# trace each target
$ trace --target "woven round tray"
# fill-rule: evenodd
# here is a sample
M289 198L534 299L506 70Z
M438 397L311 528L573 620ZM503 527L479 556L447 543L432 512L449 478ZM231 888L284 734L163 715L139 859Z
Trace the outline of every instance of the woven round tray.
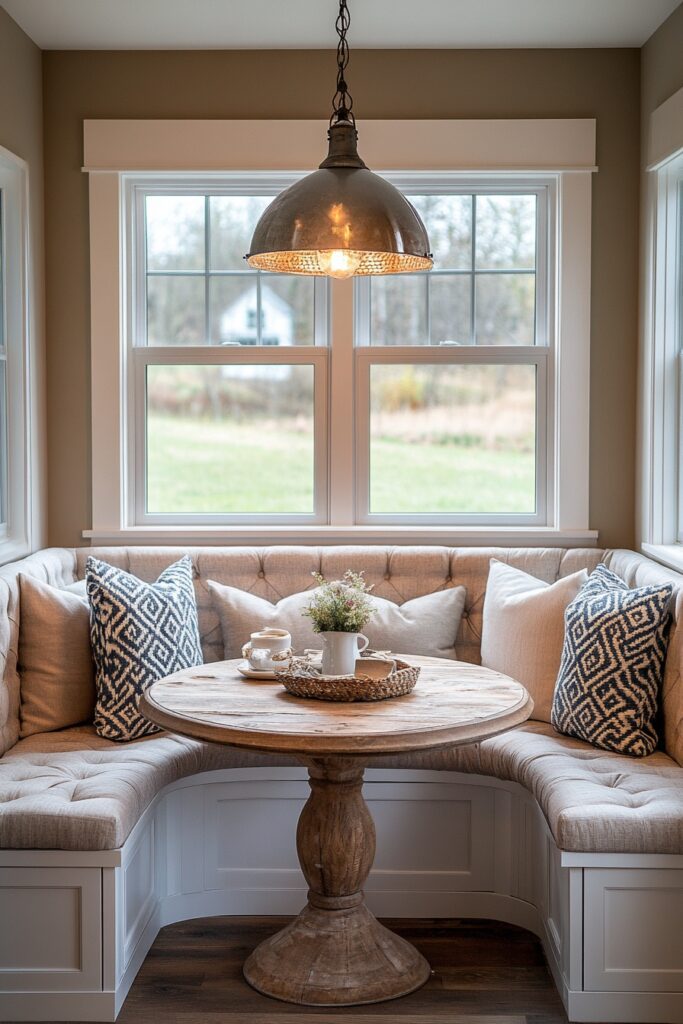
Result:
M368 701L376 701L404 695L412 691L416 684L420 673L420 668L411 666L401 660L396 660L396 670L383 679L373 679L367 676L315 676L278 672L277 677L288 692L300 697L341 702Z

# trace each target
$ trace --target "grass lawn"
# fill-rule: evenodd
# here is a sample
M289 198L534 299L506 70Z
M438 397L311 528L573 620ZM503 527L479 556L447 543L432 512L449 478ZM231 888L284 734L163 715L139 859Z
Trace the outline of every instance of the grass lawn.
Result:
M276 513L305 514L313 512L313 445L306 431L283 430L275 423L237 425L218 421L154 414L149 416L148 443L148 512L153 513ZM527 513L533 511L534 479L534 454L451 445L429 445L389 439L373 442L371 456L374 481L371 498L372 513L493 513L498 512Z

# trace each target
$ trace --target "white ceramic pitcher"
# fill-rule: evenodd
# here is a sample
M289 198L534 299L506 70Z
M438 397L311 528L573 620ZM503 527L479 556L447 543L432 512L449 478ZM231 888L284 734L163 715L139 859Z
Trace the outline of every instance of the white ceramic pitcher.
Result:
M319 634L323 642L322 655L322 675L353 675L355 670L355 664L357 657L370 645L367 637L361 633L349 632L326 631Z

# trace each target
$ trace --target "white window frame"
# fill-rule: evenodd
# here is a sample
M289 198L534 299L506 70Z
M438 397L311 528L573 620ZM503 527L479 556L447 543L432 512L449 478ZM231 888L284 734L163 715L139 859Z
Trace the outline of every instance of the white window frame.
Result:
M588 489L591 175L595 168L595 122L591 120L548 121L366 122L363 131L363 154L368 163L397 182L435 170L435 179L458 181L462 188L489 175L492 192L504 180L510 188L531 182L552 192L552 219L558 257L544 292L552 306L548 318L555 345L489 351L488 361L534 361L539 367L539 411L555 428L537 434L543 479L537 516L532 517L477 517L476 524L464 525L461 517L397 517L390 520L361 515L364 467L359 463L360 482L354 470L364 417L359 405L370 361L396 361L403 353L397 348L354 347L353 282L332 282L330 317L331 348L300 346L303 362L330 360L329 376L357 382L354 403L352 384L321 394L318 408L326 411L320 427L325 453L333 467L316 511L316 522L242 522L173 517L173 522L143 520L127 486L140 464L140 452L129 443L126 427L133 406L139 419L140 396L126 391L129 326L126 320L131 281L126 279L127 184L146 175L175 174L211 177L216 168L242 175L253 184L260 174L300 175L319 161L324 126L319 122L85 122L86 169L90 176L93 437L93 525L83 535L96 540L165 540L244 541L276 538L306 541L362 539L384 541L390 539L458 543L536 543L593 544L598 537L588 524ZM426 345L422 354L410 347L410 362L452 360L453 353ZM483 348L466 353L463 346L456 359L485 361ZM242 362L255 362L254 349L238 354ZM176 362L187 361L188 350L174 350ZM286 362L297 350L287 346L280 358ZM217 361L217 353L203 349L209 362ZM263 361L272 361L273 349L265 349ZM202 349L190 350L193 362Z
M2 247L4 259L3 286L6 389L6 443L0 457L7 460L3 470L6 482L6 522L0 524L0 562L8 562L27 554L31 549L32 540L30 412L31 408L29 386L30 326L29 265L28 168L26 162L0 146L0 191L2 195Z
M320 277L314 281L314 344L305 346L229 348L220 346L147 346L144 209L145 196L157 194L264 195L275 194L301 178L296 174L228 174L219 175L184 175L178 180L172 175L124 175L122 179L125 225L126 274L130 298L126 311L126 342L124 350L124 372L126 379L127 430L125 439L129 472L124 484L129 523L142 527L229 526L247 521L254 526L276 526L283 523L299 526L323 525L328 521L327 451L329 287L326 280ZM146 370L149 365L185 365L269 364L310 365L314 370L313 460L314 482L314 509L312 514L150 514L146 508Z
M641 549L650 556L678 570L683 570L683 474L680 467L683 453L683 300L680 293L683 280L682 252L683 236L683 88L651 114L648 141L648 163L644 186L644 240L642 293L640 411L639 421L639 510Z
M355 284L355 449L356 522L360 525L419 525L426 521L435 525L494 527L545 527L554 506L554 446L555 426L552 396L555 343L555 262L552 256L556 250L557 181L551 176L470 174L418 173L386 175L390 181L408 194L491 195L535 194L537 201L535 286L536 298L535 346L484 346L470 345L441 347L432 345L388 346L370 344L370 281L359 277ZM527 514L378 515L370 513L370 374L373 366L395 364L434 365L534 365L536 369L536 389L535 512Z

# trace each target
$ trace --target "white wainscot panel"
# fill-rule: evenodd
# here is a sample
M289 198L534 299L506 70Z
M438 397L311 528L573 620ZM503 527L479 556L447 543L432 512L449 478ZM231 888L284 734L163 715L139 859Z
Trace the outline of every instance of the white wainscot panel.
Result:
M585 926L584 977L586 990L609 991L682 991L683 984L683 870L587 869L585 873Z
M157 896L155 864L155 827L154 820L151 816L146 825L140 832L122 866L122 896L124 917L122 966L126 966L149 919L155 909Z
M363 790L377 830L377 854L366 888L368 894L390 890L444 892L487 890L493 889L494 837L494 792L485 787L448 783L392 783L367 782ZM305 890L306 885L298 864L295 841L297 820L309 792L307 782L244 782L204 787L204 814L203 889L253 889L292 888ZM189 859L197 842L187 840Z
M296 829L299 815L310 792L307 782L262 782L254 781L204 786L204 818L205 822L203 880L203 889L262 889L287 888L306 889L306 884L298 864L296 849Z
M458 892L494 889L494 792L486 787L454 783L395 783L367 783L364 792L377 830L377 852L366 890L370 894L384 890Z
M101 987L101 873L98 868L12 868L0 868L0 991L70 991L96 989Z

